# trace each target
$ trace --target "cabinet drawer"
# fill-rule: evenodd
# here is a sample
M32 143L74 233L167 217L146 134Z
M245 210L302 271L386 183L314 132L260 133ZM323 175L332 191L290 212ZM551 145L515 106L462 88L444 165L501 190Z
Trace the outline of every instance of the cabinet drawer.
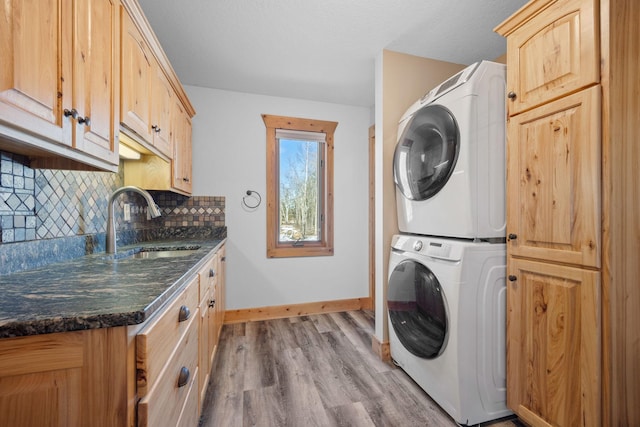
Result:
M198 425L200 413L199 412L197 385L198 381L194 378L183 406L180 416L176 425L179 427L194 427ZM198 369L198 377L201 377L200 369Z
M177 344L184 335L193 318L197 317L198 303L198 279L196 275L179 296L174 299L166 309L136 336L136 349L137 383L139 397L145 396L157 380L164 366L171 356Z
M563 0L554 3L514 29L507 39L507 93L510 94L508 105L509 115L513 115L580 89L599 81L599 58L598 9L596 0Z
M198 274L200 279L199 292L199 297L198 301L202 302L203 298L210 296L210 290L214 287L217 280L218 272L218 268L217 261L218 257L216 253L215 255L210 258L204 267L200 270Z
M182 414L182 418L188 418L183 409L193 410L197 417L197 400L195 406L186 399L193 393L192 388L197 388L198 380L198 322L195 316L188 321L189 327L176 349L157 382L150 391L138 404L138 427L155 426L175 426Z

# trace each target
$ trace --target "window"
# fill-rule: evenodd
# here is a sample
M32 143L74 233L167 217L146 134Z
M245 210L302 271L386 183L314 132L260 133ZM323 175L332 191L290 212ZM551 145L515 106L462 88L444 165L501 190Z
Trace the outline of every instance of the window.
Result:
M333 135L338 123L325 121L268 115L262 115L267 131L267 254L268 258L281 257L324 256L333 255Z

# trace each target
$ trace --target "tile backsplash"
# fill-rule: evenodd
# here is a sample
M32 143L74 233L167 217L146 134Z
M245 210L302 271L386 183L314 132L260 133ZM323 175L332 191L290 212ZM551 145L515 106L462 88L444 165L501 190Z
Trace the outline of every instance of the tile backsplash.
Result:
M108 197L113 191L123 185L124 179L121 166L119 173L33 169L29 167L28 159L23 156L0 151L0 244L68 237L100 234L106 231ZM146 213L147 209L142 197L134 193L125 193L118 200L120 206L116 208L116 228L121 231L163 227L225 227L225 197L196 196L189 197L169 192L152 191L151 193L162 212L162 216L148 221ZM126 223L123 218L124 203L130 204L132 218Z

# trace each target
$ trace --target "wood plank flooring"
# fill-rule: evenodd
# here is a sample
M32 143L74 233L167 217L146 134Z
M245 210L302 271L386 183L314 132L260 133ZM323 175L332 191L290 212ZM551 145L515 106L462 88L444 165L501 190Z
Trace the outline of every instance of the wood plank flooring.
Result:
M403 371L392 364L383 362L371 351L371 337L374 331L373 313L366 311L345 312L227 325L223 328L200 423L201 427L263 427L282 426L299 427L322 426L333 427L388 426L399 427L422 426L445 427L456 426L455 422L418 386ZM490 425L494 427L512 427L521 425L516 421L504 420Z

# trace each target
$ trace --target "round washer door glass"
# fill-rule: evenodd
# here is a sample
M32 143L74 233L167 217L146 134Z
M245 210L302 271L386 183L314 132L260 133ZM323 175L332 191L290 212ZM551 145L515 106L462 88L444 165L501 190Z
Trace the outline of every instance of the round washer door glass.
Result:
M390 276L388 287L387 302L391 324L402 345L414 355L423 358L432 359L441 354L444 349L446 341L448 324L444 297L441 286L436 277L426 266L412 260L403 260L395 267Z
M415 113L405 128L397 144L394 155L394 180L398 188L406 198L419 201L428 199L442 189L453 172L457 160L459 149L459 131L455 119L449 110L439 105L428 105Z

